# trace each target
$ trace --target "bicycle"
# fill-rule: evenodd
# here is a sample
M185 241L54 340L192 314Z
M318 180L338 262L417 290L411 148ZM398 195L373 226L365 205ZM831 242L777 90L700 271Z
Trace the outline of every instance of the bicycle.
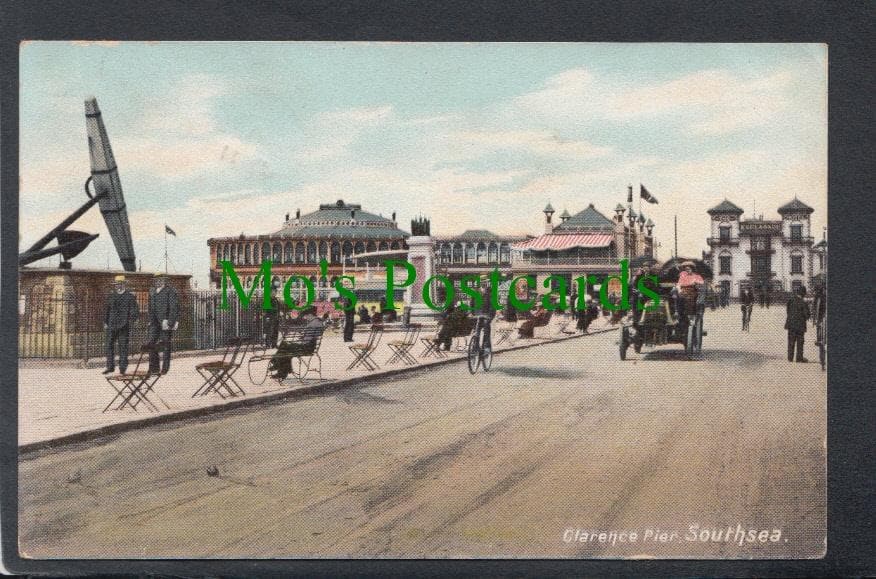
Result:
M490 336L490 326L488 316L479 315L469 341L468 354L468 367L471 374L475 374L481 365L486 373L490 370L492 362L492 352ZM483 341L486 347L482 343L481 335L482 331L484 332Z

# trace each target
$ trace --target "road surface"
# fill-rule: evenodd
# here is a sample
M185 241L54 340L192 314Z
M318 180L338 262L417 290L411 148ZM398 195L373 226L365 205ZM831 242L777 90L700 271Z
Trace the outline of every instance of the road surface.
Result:
M130 432L111 439L21 457L20 467L20 544L23 557L148 557L819 557L825 548L826 378L817 363L794 364L786 362L781 308L755 309L751 334L739 333L738 307L707 313L704 361L685 361L680 346L667 346L618 360L615 331L495 356L492 372L470 376L464 362L302 399ZM809 358L816 359L810 333ZM214 465L219 476L206 475Z

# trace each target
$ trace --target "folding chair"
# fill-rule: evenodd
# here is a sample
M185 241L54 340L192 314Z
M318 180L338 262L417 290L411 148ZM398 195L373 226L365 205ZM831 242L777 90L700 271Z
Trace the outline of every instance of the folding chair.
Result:
M322 380L321 367L321 358L319 354L319 350L325 330L325 327L320 328L308 328L301 332L299 339L303 348L290 357L290 372L302 385L306 376L311 372L318 374L320 380Z
M415 345L421 330L421 324L409 324L405 332L403 339L390 341L387 344L393 352L392 356L387 360L386 364L393 364L400 361L408 365L417 365L416 359L410 355L410 351Z
M439 337L441 326L439 325L436 329L434 334L428 337L421 337L420 340L424 347L423 351L420 353L420 357L423 358L433 356L437 358L445 358L448 356L440 349Z
M495 328L496 334L496 338L495 347L506 342L512 343L516 337L517 330L517 326L516 322L501 321L500 323L496 324Z
M148 343L141 346L133 372L110 375L105 377L108 383L117 393L103 410L103 414L108 410L120 399L120 403L113 410L120 410L127 406L136 412L138 407L142 402L150 411L159 412L158 408L149 398L149 394L154 394L166 408L170 409L169 405L153 391L155 385L160 378L160 372L150 372L148 368L149 358L152 353L163 351L164 342Z
M349 346L350 351L354 354L354 359L347 368L348 371L359 366L365 366L370 372L379 368L371 356L378 346L383 332L383 325L379 324L371 325L371 330L367 342L365 343L354 344Z
M246 346L240 337L228 340L221 360L216 360L198 364L195 368L204 380L203 384L193 393L192 398L205 395L211 392L216 392L221 398L233 397L246 394L240 385L234 380L233 375L239 368L246 351Z

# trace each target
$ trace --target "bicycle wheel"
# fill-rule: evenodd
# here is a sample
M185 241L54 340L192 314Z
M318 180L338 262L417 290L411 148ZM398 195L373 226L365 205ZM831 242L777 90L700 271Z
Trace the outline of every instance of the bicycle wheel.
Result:
M473 338L469 340L468 355L468 367L471 374L475 374L481 362L481 357L480 346L477 339Z
M490 370L492 362L493 357L492 348L483 351L481 358L482 358L483 369L486 373Z

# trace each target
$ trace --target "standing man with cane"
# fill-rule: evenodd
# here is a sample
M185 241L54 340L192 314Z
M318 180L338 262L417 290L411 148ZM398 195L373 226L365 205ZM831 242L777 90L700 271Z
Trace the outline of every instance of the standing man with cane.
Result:
M121 373L125 375L128 364L128 349L130 326L139 316L139 308L135 298L132 293L128 291L124 275L119 275L114 278L115 286L114 290L107 298L107 304L103 326L106 332L106 369L101 373L109 374L115 371L115 344L118 343L118 352L119 356L118 365Z
M159 341L164 342L163 354L160 369L158 351L153 351L150 355L149 372L166 374L169 370L171 351L172 332L178 328L180 309L179 298L175 289L167 285L167 273L155 273L155 286L150 292L149 310L150 340L154 345Z

